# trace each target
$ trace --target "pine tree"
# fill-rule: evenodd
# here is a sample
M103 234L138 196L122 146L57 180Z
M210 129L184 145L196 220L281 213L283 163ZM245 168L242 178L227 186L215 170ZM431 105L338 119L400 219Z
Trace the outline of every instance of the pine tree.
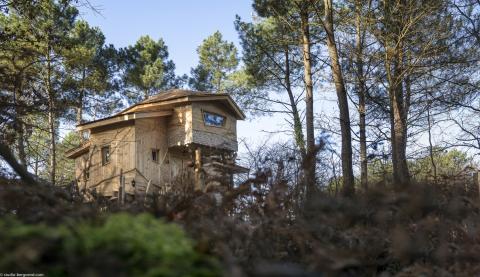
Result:
M162 39L155 41L148 36L141 36L135 45L121 49L122 61L122 66L124 71L123 78L124 87L127 89L127 98L130 103L134 103L147 98L151 95L160 90L164 90L180 86L180 79L176 77L174 72L175 68L174 62L168 59L168 51L167 47Z
M192 77L189 81L189 85L196 90L204 90L206 89L218 92L224 89L224 83L226 80L228 75L234 71L237 68L239 60L237 56L237 49L233 43L223 40L222 34L218 31L217 31L203 41L201 45L196 49L199 56L199 64L196 68L192 69Z
M300 54L298 48L298 36L287 31L289 27L274 18L267 18L261 21L254 23L246 23L237 18L235 24L240 36L243 53L242 61L245 65L245 70L253 80L253 88L249 95L252 101L267 102L275 103L275 95L285 95L288 99L288 107L285 112L291 117L293 138L302 156L306 155L304 136L302 123L298 103L299 94L295 92L295 88L303 85L302 78L302 71L301 62L299 59ZM261 111L269 113L269 111L266 104ZM274 108L270 109L278 112L278 108ZM271 93L272 89L276 94Z
M103 100L102 105L108 102L108 98L114 98L112 87L110 82L113 69L109 67L108 58L105 57L107 47L104 45L105 39L100 29L90 27L87 22L78 20L68 36L72 41L72 47L65 49L64 55L65 71L66 76L65 85L65 89L71 93L70 98L76 110L76 123L81 124L84 119L85 112L90 112L92 108L98 104L98 100Z
M74 26L75 19L78 14L77 9L71 5L70 1L64 1L58 2L51 0L43 0L38 3L35 12L35 16L28 20L36 41L35 47L37 47L39 68L40 69L39 76L41 80L39 85L46 101L46 111L48 115L48 129L50 137L49 148L49 161L50 183L56 185L56 171L57 159L56 147L58 136L59 117L68 107L64 104L66 96L62 88L65 80L63 61L63 54L71 45L71 40L67 37Z

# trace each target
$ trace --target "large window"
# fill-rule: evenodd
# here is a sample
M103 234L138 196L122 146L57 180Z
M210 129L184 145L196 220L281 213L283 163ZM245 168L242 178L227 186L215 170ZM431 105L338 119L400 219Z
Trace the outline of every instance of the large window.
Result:
M204 123L208 126L221 127L225 125L226 118L224 116L214 113L204 111L203 113Z
M101 149L102 161L102 165L105 165L109 163L110 161L110 146L103 146Z

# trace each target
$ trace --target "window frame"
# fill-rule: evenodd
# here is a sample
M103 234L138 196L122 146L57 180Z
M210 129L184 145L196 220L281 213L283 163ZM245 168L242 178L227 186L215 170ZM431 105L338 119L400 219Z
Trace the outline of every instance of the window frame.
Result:
M222 128L225 127L227 119L227 116L217 113L204 110L202 110L202 119L205 126L210 127ZM206 114L210 114L216 116L222 117L223 119L222 125L215 125L207 124L206 119L205 121L205 116Z
M159 163L159 159L160 149L156 148L151 148L151 154L152 162ZM156 159L154 159L154 154L155 152Z
M101 147L101 156L102 166L104 166L110 163L111 159L111 149L110 145L105 145ZM106 150L108 150L108 156L105 155Z

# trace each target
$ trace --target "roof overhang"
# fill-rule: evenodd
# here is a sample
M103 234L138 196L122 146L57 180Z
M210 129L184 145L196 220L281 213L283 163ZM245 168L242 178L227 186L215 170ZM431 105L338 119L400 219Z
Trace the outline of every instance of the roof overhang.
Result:
M139 103L132 106L126 109L118 114L126 114L138 111L142 111L155 108L159 108L167 106L177 105L185 103L197 102L210 101L218 101L226 103L231 110L234 114L236 118L243 121L246 117L244 113L228 94L211 94L207 95L201 94L197 95L191 94L193 95L182 96L175 98L164 100L154 101L146 103Z
M240 120L244 120L246 117L242 110L239 107L232 99L229 95L222 95L202 96L197 96L191 95L193 96L188 96L190 102L199 101L225 101L229 106L235 114L236 118Z
M77 125L76 130L81 131L99 127L127 121L132 120L145 118L149 118L169 116L173 114L173 110L162 110L164 111L141 112L133 112L122 114L118 114L111 117L106 118L85 123Z
M245 167L235 164L227 164L214 161L214 162L210 163L214 166L223 170L223 171L240 174L241 173L248 173L249 171L249 169Z
M84 154L89 152L90 144L90 142L89 141L79 146L69 150L65 154L67 158L74 159Z

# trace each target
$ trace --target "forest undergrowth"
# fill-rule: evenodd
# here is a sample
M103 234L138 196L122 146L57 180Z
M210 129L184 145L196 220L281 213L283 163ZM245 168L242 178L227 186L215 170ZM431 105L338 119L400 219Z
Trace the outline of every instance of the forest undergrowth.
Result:
M103 276L108 273L123 276L137 275L162 276L420 276L474 276L479 274L480 229L479 202L477 195L467 195L461 187L420 183L400 189L373 186L369 191L348 198L334 197L320 192L307 204L299 204L298 199L292 197L289 187L281 182L265 183L252 179L231 190L214 190L181 195L177 194L157 196L146 203L130 203L122 206L102 201L84 204L67 191L57 188L32 186L16 180L2 179L0 190L0 239L2 246L0 257L0 267L3 271L48 273L56 276L77 275ZM265 190L254 189L260 186L269 188Z

